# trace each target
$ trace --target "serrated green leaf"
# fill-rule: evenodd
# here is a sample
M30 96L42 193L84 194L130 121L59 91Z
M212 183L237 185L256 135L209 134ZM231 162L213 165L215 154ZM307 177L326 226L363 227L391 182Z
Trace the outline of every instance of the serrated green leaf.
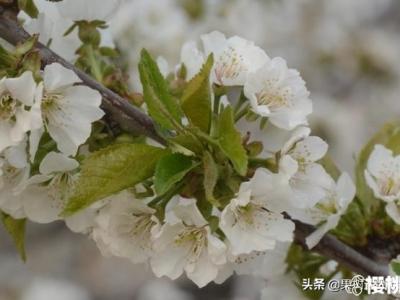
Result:
M375 134L372 138L364 147L360 153L357 160L356 167L356 176L357 196L362 202L368 214L373 210L379 206L380 201L375 198L372 191L369 187L366 182L364 173L370 156L376 144L381 144L387 147L393 151L395 155L400 154L400 123L396 122L386 124L379 132Z
M171 95L167 83L160 72L156 62L144 48L141 53L141 59L139 65L140 78L143 88L143 96L148 108L149 113L159 124L168 129L179 129L181 125L182 112L178 103Z
M208 58L206 62L203 66L201 70L188 84L183 93L182 100L182 108L186 116L193 125L199 127L203 131L207 133L209 132L211 117L211 103L210 80L209 81L210 74L213 64L213 58L212 53Z
M4 226L6 230L10 235L12 238L16 248L18 251L22 260L26 261L25 241L25 237L26 219L15 219L8 215L2 212L1 213L1 219Z
M234 122L234 118L232 108L229 106L221 112L219 120L218 132L219 136L218 141L221 149L224 153L231 161L235 169L239 174L243 176L246 174L248 165L248 158L245 150L242 144L241 136L239 132L235 127Z
M160 159L156 166L154 182L155 190L158 195L161 195L165 193L175 184L182 180L187 173L194 168L195 164L193 164L190 158L182 154L178 153L167 155Z
M217 165L214 160L212 156L209 152L205 152L203 158L204 178L203 183L205 191L206 199L215 206L219 207L220 206L217 200L215 199L214 194L214 190L218 180L219 176L218 166Z
M37 18L39 12L33 0L18 0L18 8L23 11L31 17L33 18Z
M144 144L116 144L93 153L83 163L80 176L73 193L63 213L65 215L70 215L90 205L95 202L139 183L153 175L156 165L160 158L167 154L170 151Z

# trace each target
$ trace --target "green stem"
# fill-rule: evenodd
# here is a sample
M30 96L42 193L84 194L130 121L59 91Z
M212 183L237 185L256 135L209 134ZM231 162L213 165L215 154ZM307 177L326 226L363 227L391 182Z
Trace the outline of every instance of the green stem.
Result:
M90 63L91 71L92 74L97 81L102 82L103 77L102 74L100 67L98 64L98 62L96 59L93 47L91 46L93 45L88 45L87 51Z
M243 89L240 94L239 98L234 108L234 113L237 113L242 106L247 100L247 99L244 94Z
M249 111L250 106L248 103L243 109L236 113L235 114L235 123L237 122L246 115Z

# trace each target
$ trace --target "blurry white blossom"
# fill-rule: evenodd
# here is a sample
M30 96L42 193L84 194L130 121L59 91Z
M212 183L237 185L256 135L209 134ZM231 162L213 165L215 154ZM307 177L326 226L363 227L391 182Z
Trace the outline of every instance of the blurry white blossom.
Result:
M318 226L316 230L306 238L306 244L310 249L314 247L328 231L336 227L338 224L341 217L346 211L349 205L355 196L356 190L354 183L347 173L343 173L338 179L337 184L328 174L329 180L327 177L327 186L324 187L326 193L324 197L316 203L314 207L300 210L289 210L289 213L292 217L305 223Z
M386 212L396 223L400 224L400 212L399 208L400 192L400 155L394 156L392 151L381 145L375 145L374 149L371 154L368 160L367 167L365 171L365 176L367 183L372 190L375 196L376 197L386 202Z

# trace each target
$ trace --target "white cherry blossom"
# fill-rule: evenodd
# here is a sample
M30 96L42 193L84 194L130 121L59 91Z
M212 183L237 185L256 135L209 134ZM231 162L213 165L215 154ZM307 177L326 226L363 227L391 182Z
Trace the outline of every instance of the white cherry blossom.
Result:
M369 158L365 172L365 176L367 183L374 193L375 197L376 197L387 202L392 202L400 199L400 155L394 156L392 151L381 145L375 145L374 149Z
M376 198L380 199L388 203L385 209L387 213L396 223L400 224L400 169L400 155L395 156L391 150L382 145L375 145L374 149L371 154L367 163L367 168L365 171L365 178L368 185L372 190Z
M316 162L324 157L328 149L328 144L320 138L315 136L309 136L311 130L307 127L299 127L294 130L290 139L286 142L279 155L283 156L288 155L298 163L298 171L294 174L290 180L290 185L297 197L298 197L303 199L298 203L305 207L311 207L325 195L324 187L330 182L330 177L321 165Z
M352 180L347 173L342 173L337 182L337 183L331 178L330 183L325 188L325 197L318 201L314 207L305 209L297 209L289 210L289 213L292 217L305 223L317 226L317 229L310 235L306 239L307 246L311 249L316 245L327 232L337 226L341 217L346 211L348 207L355 195L356 189Z
M244 85L249 74L250 73L255 71L269 61L269 58L265 52L259 47L255 46L253 42L246 40L237 36L226 38L225 35L217 31L212 32L201 36L206 56L213 52L214 56L214 65L211 78L214 82L220 85L232 86L239 85Z
M107 216L101 216L100 230L94 228L94 236L96 241L99 241L98 246L103 248L102 253L110 253L116 256L128 258L134 263L145 263L152 254L152 238L158 229L159 225L159 221L155 215L155 210L147 206L144 199L136 199L132 193L128 191L124 191L112 199L104 210L102 209L101 214L107 214Z
M5 77L0 80L0 152L10 146L14 146L21 142L24 138L26 133L31 130L40 128L42 126L42 122L40 110L41 88L36 85L31 71L26 71L21 76L14 78L7 78Z
M260 66L256 71L249 74L244 85L244 93L249 100L253 111L257 114L264 117L268 117L270 122L281 129L291 130L300 125L307 124L307 117L312 111L312 103L309 97L309 93L302 78L297 70L289 69L284 59L277 57Z
M0 209L4 212L15 218L22 218L26 216L23 209L23 184L29 177L31 168L28 162L28 156L26 150L27 145L26 139L16 146L9 147L0 156L0 179Z
M285 274L286 270L286 260L289 248L292 243L286 242L277 242L274 249L265 251L255 251L248 254L243 254L236 256L232 255L232 251L228 251L228 262L224 267L220 269L218 276L215 281L216 283L221 284L235 272L237 275L251 275L259 277L265 280L269 280ZM227 243L228 250L231 244Z
M45 125L50 135L56 142L59 150L67 155L75 155L79 146L85 142L90 135L91 131L91 124L101 118L105 113L100 109L101 99L99 92L85 86L75 86L74 84L81 82L74 72L57 63L54 63L45 67L44 74L44 94L42 102L42 113Z
M155 237L153 246L154 252L150 262L154 273L159 277L163 276L167 276L172 279L176 279L181 276L184 271L189 278L201 288L216 278L220 267L226 263L226 246L221 240L212 234L206 221L197 208L195 199L189 199L181 198L176 206L169 211L165 223Z
M77 177L76 173L79 163L75 160L57 152L49 152L41 162L39 168L40 173L29 178L25 183L26 188L23 193L25 194L23 204L25 213L30 220L40 223L49 223L61 219L60 214L64 208L72 190Z
M284 219L283 215L279 212L274 211L275 205L269 201L269 197L277 197L272 193L268 193L268 189L267 185L271 184L271 189L273 185L271 178L262 170L258 170L253 178L248 182L242 183L237 196L226 206L221 215L220 222L220 227L226 236L230 244L230 249L233 255L237 256L241 254L249 254L255 251L262 251L274 249L276 245L277 241L291 241L293 237L294 225L292 221ZM278 202L279 197L271 200Z

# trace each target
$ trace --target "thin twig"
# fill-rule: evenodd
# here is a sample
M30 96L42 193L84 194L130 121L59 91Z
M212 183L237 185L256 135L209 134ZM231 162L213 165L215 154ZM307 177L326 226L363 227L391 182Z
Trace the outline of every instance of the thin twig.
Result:
M136 133L140 133L161 143L164 143L164 139L157 134L153 121L145 114L117 94L105 87L85 73L78 69L42 44L38 43L36 47L40 52L42 59L43 65L50 64L56 62L61 64L67 68L73 70L80 78L84 84L100 92L103 97L103 105L108 114L125 130ZM388 273L387 267L377 263L336 239L334 236L327 234L313 250L318 253L334 260L354 271L364 275L377 275L386 276ZM6 7L0 7L0 37L7 41L11 44L16 45L27 40L30 36L24 29L19 26L15 18L15 12L9 13ZM295 240L305 247L305 239L315 228L297 221L295 221L296 225Z

